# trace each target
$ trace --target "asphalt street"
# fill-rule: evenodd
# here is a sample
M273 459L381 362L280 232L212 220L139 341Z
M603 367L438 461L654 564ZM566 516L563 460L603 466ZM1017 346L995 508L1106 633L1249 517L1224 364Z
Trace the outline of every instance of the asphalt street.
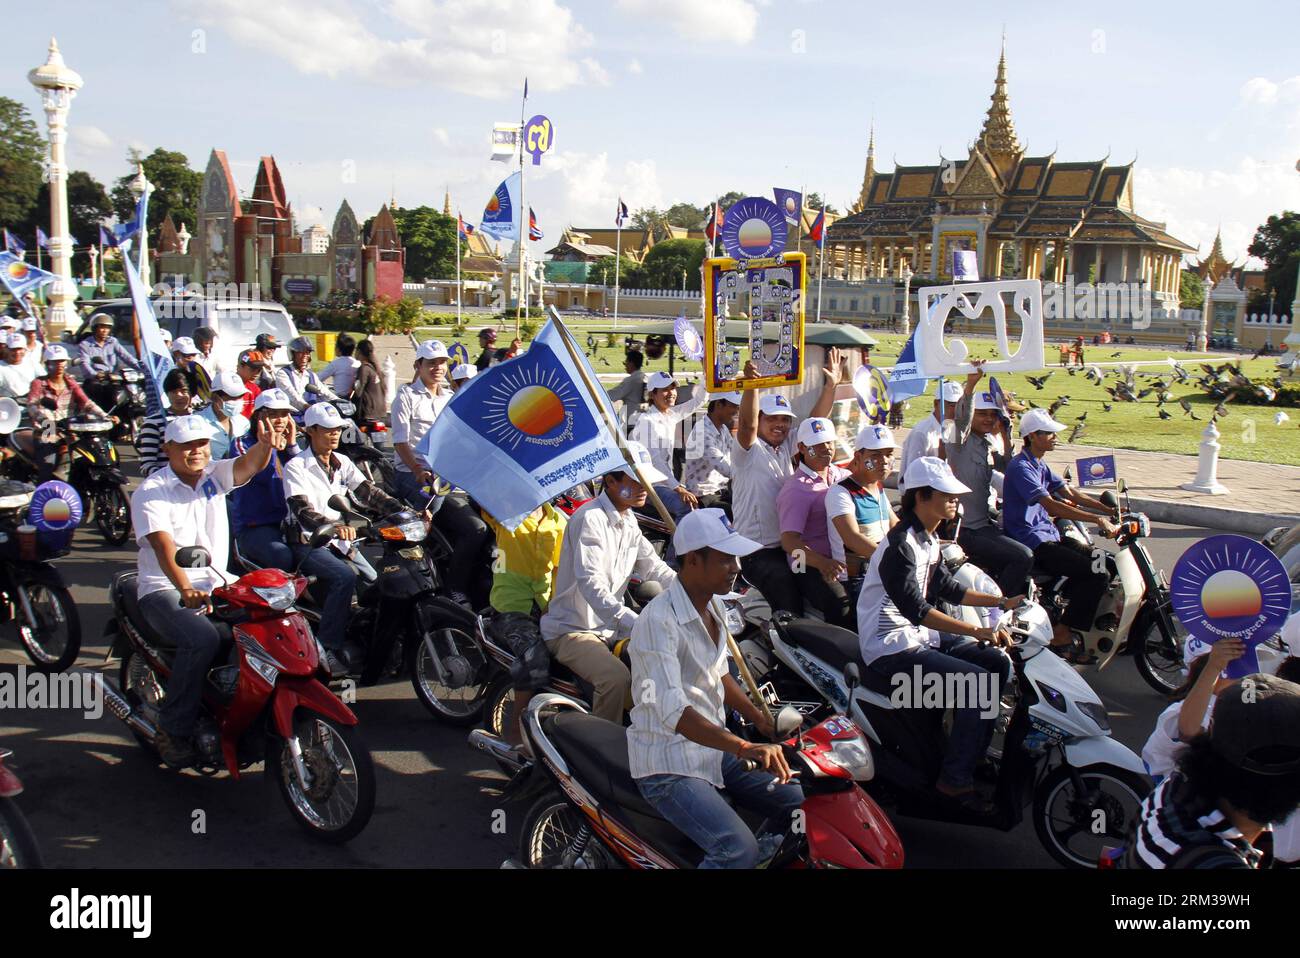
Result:
M48 866L68 868L359 867L496 867L516 850L517 831L527 808L502 802L493 793L505 781L485 755L466 746L467 730L439 724L417 701L408 682L361 689L355 706L363 738L372 750L378 778L376 811L367 829L345 847L329 847L305 835L292 820L274 783L256 766L237 781L224 773L210 777L169 771L149 757L118 720L106 713L95 721L71 710L0 710L0 744L15 751L13 766L27 786L20 802L36 833ZM909 867L1054 867L1027 820L1009 833L895 817ZM93 528L79 529L72 554L58 562L77 602L84 639L78 668L102 668L105 651L101 638L109 612L107 587L114 575L135 565L135 549L109 549ZM1115 737L1139 751L1164 701L1142 681L1130 657L1119 657L1106 670L1083 669L1110 712ZM1148 545L1167 572L1184 549L1211 530L1155 525ZM8 625L0 627L0 670L12 672L27 659Z

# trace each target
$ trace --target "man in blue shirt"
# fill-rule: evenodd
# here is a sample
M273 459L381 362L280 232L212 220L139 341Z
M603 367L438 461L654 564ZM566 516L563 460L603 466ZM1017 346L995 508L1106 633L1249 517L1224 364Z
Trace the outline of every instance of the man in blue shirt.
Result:
M109 375L125 368L140 371L140 363L113 337L114 319L106 313L97 313L90 320L92 335L83 340L78 347L79 353L76 362L86 394L103 409L110 410L113 406L113 385L108 380Z
M246 434L234 440L230 450L232 456L240 455L255 441L258 420L266 419L271 429L286 436L285 448L271 457L271 461L245 485L234 491L229 497L231 525L240 555L260 566L292 571L297 565L290 547L285 541L282 525L288 513L282 468L298 453L291 403L287 395L276 389L269 389L259 394L255 402L251 425Z
M1098 500L1070 487L1043 462L1043 457L1057 446L1057 434L1067 426L1053 420L1046 410L1034 409L1025 414L1019 426L1025 448L1012 459L1005 473L1003 523L1005 534L1033 550L1035 568L1070 579L1065 594L1068 604L1061 622L1054 627L1054 646L1072 643L1072 631L1091 632L1098 604L1110 585L1107 574L1094 571L1093 552L1075 540L1063 538L1053 521L1058 517L1096 524L1104 537L1113 538L1118 528L1108 517L1113 512Z

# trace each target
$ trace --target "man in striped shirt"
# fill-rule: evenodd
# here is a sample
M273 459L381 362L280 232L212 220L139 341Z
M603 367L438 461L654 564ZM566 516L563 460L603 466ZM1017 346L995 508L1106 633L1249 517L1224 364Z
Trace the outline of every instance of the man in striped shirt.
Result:
M1143 803L1123 858L1123 867L1145 869L1184 868L1206 869L1258 867L1263 854L1253 846L1270 822L1282 822L1300 806L1300 685L1264 673L1244 677L1217 696L1208 731L1194 738L1180 756L1176 769Z

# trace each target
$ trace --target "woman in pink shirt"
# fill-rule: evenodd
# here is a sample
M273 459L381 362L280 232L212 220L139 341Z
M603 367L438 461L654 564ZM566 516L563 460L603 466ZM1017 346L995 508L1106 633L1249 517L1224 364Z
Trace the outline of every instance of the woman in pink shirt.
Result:
M828 487L844 478L848 472L833 465L836 437L834 424L828 418L812 417L801 422L797 436L798 442L797 469L784 483L777 498L782 547L789 556L790 565L805 603L819 610L828 623L850 629L854 628L854 617L844 585L838 580L845 571L844 564L833 558L827 523L825 499Z

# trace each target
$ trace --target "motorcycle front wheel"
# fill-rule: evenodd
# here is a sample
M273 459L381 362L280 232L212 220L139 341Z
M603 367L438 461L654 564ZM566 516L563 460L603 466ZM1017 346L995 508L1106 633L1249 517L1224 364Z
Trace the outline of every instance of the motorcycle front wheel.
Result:
M587 830L585 843L579 854L578 840L586 824L585 817L556 791L548 791L537 799L525 817L520 837L520 861L526 868L541 869L595 869L615 867L615 863L598 839Z
M132 529L129 498L124 488L119 486L108 490L96 493L94 497L94 520L98 529L109 544L115 546L121 546L129 539Z
M81 647L81 625L77 608L71 594L65 587L34 580L28 580L17 585L27 600L34 622L28 622L20 601L16 598L12 617L27 655L37 669L43 672L64 672L76 659Z
M354 727L344 727L315 712L300 710L294 720L294 729L300 745L305 773L301 782L288 743L280 739L275 756L268 756L267 771L276 776L282 794L295 820L314 837L331 844L341 844L353 838L367 826L374 809L376 785L371 754Z
M1102 852L1107 846L1123 846L1133 823L1140 813L1141 803L1151 789L1150 779L1110 764L1090 765L1076 770L1083 786L1082 795L1076 788L1069 765L1061 764L1051 771L1035 790L1034 807L1034 825L1040 841L1049 854L1061 865L1071 868L1096 868Z
M1172 638L1166 638L1161 629L1157 614L1154 609L1152 614L1140 618L1129 638L1133 651L1136 665L1141 676L1153 689L1165 695L1171 695L1182 687L1184 680L1183 646L1187 639L1188 632L1171 610L1167 610L1174 632Z
M35 836L29 824L14 800L9 798L0 798L0 870L23 868L30 869L44 867Z
M468 633L456 628L441 628L428 631L421 640L409 642L408 651L408 668L414 690L418 698L428 711L441 721L455 726L468 727L478 722L484 711L488 690L486 661L477 643ZM442 679L433 657L436 652L447 675Z

